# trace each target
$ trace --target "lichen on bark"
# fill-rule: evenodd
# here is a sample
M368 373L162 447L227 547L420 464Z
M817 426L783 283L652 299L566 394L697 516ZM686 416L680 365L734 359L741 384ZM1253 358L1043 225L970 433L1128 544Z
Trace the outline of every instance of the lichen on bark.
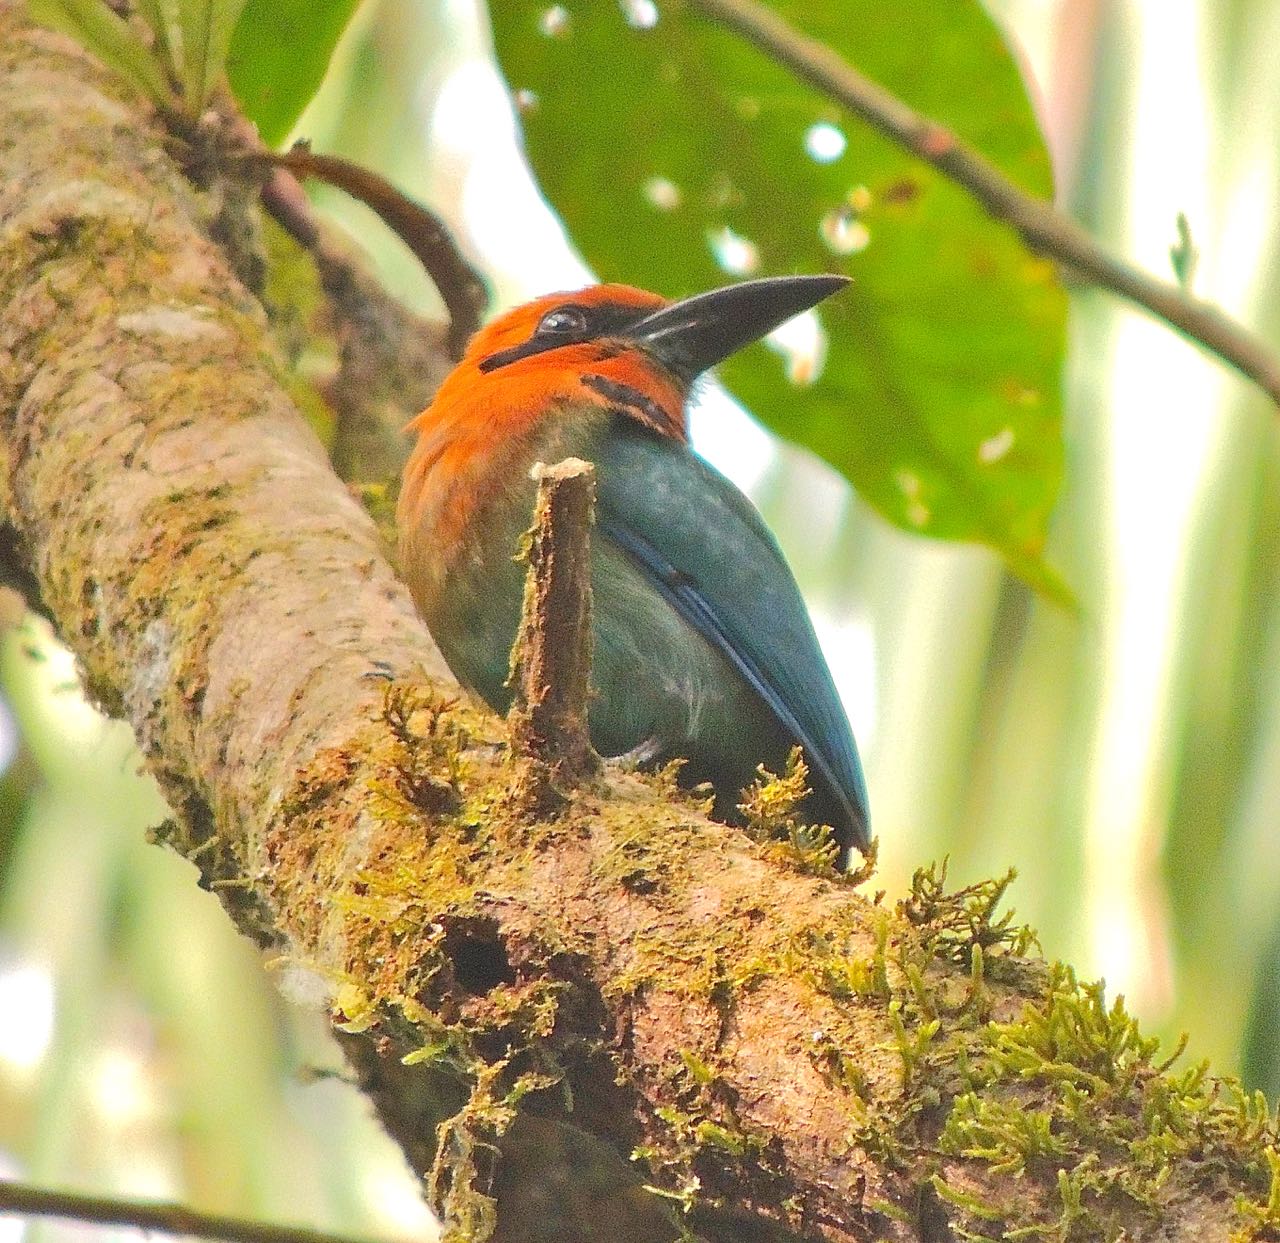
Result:
M89 691L104 709L128 720L175 813L164 839L197 861L240 927L325 983L337 1032L368 1095L462 1237L512 1239L912 1239L980 1237L1274 1238L1280 1221L1275 1126L1257 1105L1197 1072L1166 1068L1124 1012L1029 955L1029 936L996 913L999 883L951 893L927 870L898 905L823 872L820 841L789 818L786 777L759 794L756 835L784 832L781 848L710 820L673 780L609 770L545 821L518 814L506 728L459 692L386 561L374 526L340 481L292 401L266 317L211 236L216 211L168 159L164 134L67 40L28 27L13 0L0 0L0 496L12 530L4 546L79 659Z

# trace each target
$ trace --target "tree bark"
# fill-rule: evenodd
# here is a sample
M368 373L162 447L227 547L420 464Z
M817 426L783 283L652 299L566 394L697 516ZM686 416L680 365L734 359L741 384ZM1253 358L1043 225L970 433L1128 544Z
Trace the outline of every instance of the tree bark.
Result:
M458 1238L517 1240L712 1239L941 1240L1033 1229L1043 1238L1273 1238L1280 1219L1274 1125L1250 1102L1196 1074L1171 1075L1123 1012L1027 954L1028 936L994 913L1002 883L948 894L930 872L895 909L832 874L790 814L795 782L776 781L753 799L753 836L715 823L671 781L608 770L546 821L520 813L505 725L463 699L383 555L381 541L288 397L264 313L211 237L216 208L169 161L164 135L89 58L59 36L29 28L13 0L0 0L0 489L10 526L5 559L77 654L89 692L107 713L127 719L176 816L168 843L195 861L239 928L317 977L359 1079Z

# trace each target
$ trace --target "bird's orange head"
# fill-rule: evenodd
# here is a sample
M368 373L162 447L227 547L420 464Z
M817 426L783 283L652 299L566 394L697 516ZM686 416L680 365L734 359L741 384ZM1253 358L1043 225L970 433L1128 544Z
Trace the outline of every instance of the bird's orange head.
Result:
M825 275L769 278L740 283L672 303L655 294L621 284L602 284L571 293L546 295L503 314L473 337L461 362L445 380L432 403L410 426L443 451L458 440L471 441L474 452L522 433L549 412L572 402L628 415L658 434L682 440L686 437L685 404L691 384L706 369L842 287L848 278Z
M451 439L473 430L491 443L517 437L553 409L567 405L620 407L661 434L683 438L686 386L655 358L613 334L667 305L658 295L617 284L543 296L497 317L473 337L460 364L446 378L431 405L413 424L425 438L443 433Z
M685 406L691 385L700 373L847 284L845 276L772 277L740 283L675 302L629 286L611 283L542 297L502 314L473 337L462 360L443 382L431 405L409 426L420 438L406 469L400 504L401 528L427 521L439 546L456 546L472 513L487 491L492 491L544 419L558 411L628 417L658 435L684 442L687 436Z

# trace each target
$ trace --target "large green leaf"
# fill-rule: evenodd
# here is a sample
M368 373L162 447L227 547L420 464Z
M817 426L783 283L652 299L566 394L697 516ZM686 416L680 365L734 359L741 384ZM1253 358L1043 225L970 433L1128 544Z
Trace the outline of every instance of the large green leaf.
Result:
M248 0L232 37L226 68L233 92L267 144L276 145L285 138L322 81L335 46L359 4L359 0Z
M818 310L831 346L817 383L789 379L777 356L757 346L722 367L725 382L768 426L824 456L894 523L928 535L991 543L1022 576L1051 589L1057 582L1040 557L1062 470L1059 375L1065 335L1065 297L1051 266L1031 255L1011 229L990 220L968 195L747 45L676 0L578 0L550 6L541 0L503 0L491 8L499 57L521 110L530 161L575 241L602 279L625 280L677 297L724 281L727 268L716 261L715 239L744 239L762 274L825 270L849 273L855 284ZM974 0L778 0L776 10L917 108L954 129L1035 195L1052 191L1049 162L1019 75L999 32Z

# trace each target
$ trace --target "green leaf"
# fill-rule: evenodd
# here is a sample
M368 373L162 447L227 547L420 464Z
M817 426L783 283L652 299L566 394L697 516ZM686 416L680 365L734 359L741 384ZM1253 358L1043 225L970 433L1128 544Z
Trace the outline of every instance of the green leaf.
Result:
M152 54L139 40L125 21L101 0L29 0L29 11L35 19L71 35L89 51L148 99L162 106L173 106L172 95L161 68Z
M175 0L137 0L136 7L138 12L148 24L154 34L154 50L153 54L173 81L178 81L177 65L173 50L173 32L176 16Z
M820 376L792 375L766 346L753 347L721 368L726 385L775 431L815 451L847 476L869 502L899 526L935 537L982 541L999 549L1013 570L1053 596L1066 590L1042 559L1046 529L1063 471L1059 374L1065 342L1065 296L1051 265L1030 254L1012 229L991 220L967 194L727 31L692 13L680 0L545 3L541 0L506 0L491 11L499 57L521 111L530 162L577 244L601 278L648 286L674 297L711 287L734 275L841 270L855 283L816 311L830 345ZM1033 195L1051 194L1049 161L1015 65L995 26L974 0L849 0L837 4L779 0L773 8L808 35L829 44L863 72L976 146ZM746 261L738 270L716 258L716 247Z
M189 110L194 116L200 113L223 73L233 32L245 6L245 0L179 0L179 20L182 39L184 92Z
M336 44L358 6L358 0L249 0L233 35L226 66L232 89L245 112L257 125L264 142L273 147L285 139L323 79Z

